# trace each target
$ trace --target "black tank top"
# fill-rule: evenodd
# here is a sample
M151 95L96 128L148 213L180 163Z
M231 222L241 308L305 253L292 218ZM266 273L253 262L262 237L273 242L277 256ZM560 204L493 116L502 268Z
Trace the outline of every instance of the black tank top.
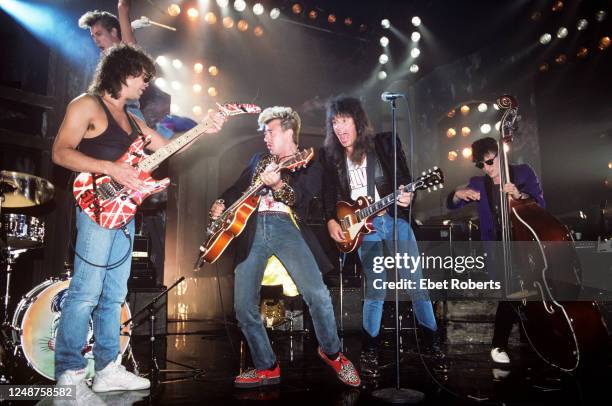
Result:
M134 142L141 132L139 128L127 111L125 106L124 109L131 127L131 133L127 134L116 121L101 98L102 97L96 96L103 108L107 117L107 127L105 131L96 137L90 138L83 138L77 148L81 152L93 158L104 160L114 161L120 158L127 150L130 145Z

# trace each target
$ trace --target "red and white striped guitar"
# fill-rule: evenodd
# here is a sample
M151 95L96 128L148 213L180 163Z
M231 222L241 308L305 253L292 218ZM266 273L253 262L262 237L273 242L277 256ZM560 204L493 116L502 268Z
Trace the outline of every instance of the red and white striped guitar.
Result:
M76 178L73 184L73 193L78 204L91 219L104 228L112 229L122 227L134 216L137 209L148 196L161 191L168 187L170 180L166 178L159 180L153 179L150 175L162 162L183 148L192 141L198 138L214 125L212 119L207 119L149 156L144 150L150 141L150 136L140 137L130 145L127 151L117 162L127 162L139 171L139 179L143 181L145 187L141 190L133 190L116 182L109 176L100 174L80 173ZM243 114L257 114L261 112L261 108L253 104L227 103L219 106L219 111L228 116Z

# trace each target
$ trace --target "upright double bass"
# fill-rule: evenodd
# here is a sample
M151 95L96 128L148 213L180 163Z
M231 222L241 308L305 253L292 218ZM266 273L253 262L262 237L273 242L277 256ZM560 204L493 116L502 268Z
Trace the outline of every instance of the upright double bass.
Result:
M503 258L507 298L518 300L516 308L523 328L532 348L546 363L565 371L573 371L605 348L608 336L607 328L596 302L591 300L578 300L581 289L581 270L571 233L561 222L531 198L516 200L503 192L503 185L511 182L508 158L509 145L512 141L518 116L518 103L514 97L506 95L496 101L503 113L500 127L501 137L499 141L500 170L501 182L497 191L500 195L500 209Z

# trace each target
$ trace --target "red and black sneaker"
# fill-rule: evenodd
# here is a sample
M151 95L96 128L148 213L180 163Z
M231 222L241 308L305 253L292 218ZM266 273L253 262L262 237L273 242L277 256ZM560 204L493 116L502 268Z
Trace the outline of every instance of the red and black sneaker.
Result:
M341 352L338 353L338 357L334 360L330 360L322 350L319 346L318 353L321 359L330 366L332 367L340 381L347 385L354 387L359 387L361 383L361 380L357 371L352 362L345 357Z
M234 387L239 388L252 388L264 386L275 385L280 383L280 367L278 362L275 367L271 369L262 370L250 369L237 376L234 381Z

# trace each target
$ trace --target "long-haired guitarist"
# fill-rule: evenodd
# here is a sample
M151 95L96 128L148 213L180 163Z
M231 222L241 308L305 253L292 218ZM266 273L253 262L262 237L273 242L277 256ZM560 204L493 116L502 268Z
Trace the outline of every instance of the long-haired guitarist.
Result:
M211 206L210 215L213 220L222 214L226 204L232 205L253 182L260 178L267 187L259 202L258 210L249 219L245 229L237 240L237 265L235 269L234 306L240 327L247 340L255 367L235 377L234 384L236 388L250 388L280 383L280 368L261 320L259 309L261 285L267 262L271 256L276 256L293 279L309 308L319 345L319 355L334 371L342 382L351 386L359 386L360 378L352 363L341 352L341 345L337 332L330 294L323 282L321 272L331 266L315 237L304 222L309 204L313 197L320 192L321 178L321 166L317 161L291 174L277 172L277 160L292 156L297 152L301 122L298 113L288 107L272 107L264 110L258 118L269 154L261 153L254 155L249 164L237 181Z
M336 215L336 203L340 201L353 202L359 197L368 196L376 201L381 197L393 192L393 161L392 138L391 133L374 134L366 113L360 101L355 98L341 96L330 101L327 106L326 119L327 134L325 140L323 195L324 210L329 234L337 242L343 242L345 237ZM359 252L366 281L366 289L363 307L363 341L361 359L361 370L364 375L374 377L378 376L378 357L379 335L386 289L376 288L374 280L379 279L386 281L386 273L374 272L374 257L383 257L385 245L392 250L393 232L393 219L386 210L374 217L372 223L375 231L364 236ZM427 349L440 360L443 356L437 345L437 326L431 302L426 292L421 292L420 299L413 297L413 310L422 329ZM420 256L412 228L408 222L407 210L400 210L398 218L398 253ZM410 183L411 177L398 139L398 181L400 188ZM414 194L403 192L397 198L399 208L407 208L411 203ZM415 273L410 273L404 268L400 269L401 279L408 278L417 282L421 277L421 270L419 266Z
M93 317L95 340L94 353L96 373L92 389L97 392L148 388L150 384L148 380L129 373L115 363L119 350L119 332L121 306L127 293L127 282L130 271L134 223L133 219L120 229L110 229L99 226L77 207L76 221L77 233L74 273L62 311L56 343L55 375L59 385L76 385L78 402L96 405L99 401L84 382L86 362L80 351L86 343L89 319ZM72 171L108 175L118 184L138 191L143 186L138 171L126 162L115 162L138 137L151 136L151 141L147 148L154 152L169 142L126 110L126 100L134 100L140 97L155 73L154 64L150 57L137 47L121 43L107 50L100 61L88 93L82 94L70 102L52 149L53 162ZM225 119L221 113L210 114L214 123L209 132L219 131Z

